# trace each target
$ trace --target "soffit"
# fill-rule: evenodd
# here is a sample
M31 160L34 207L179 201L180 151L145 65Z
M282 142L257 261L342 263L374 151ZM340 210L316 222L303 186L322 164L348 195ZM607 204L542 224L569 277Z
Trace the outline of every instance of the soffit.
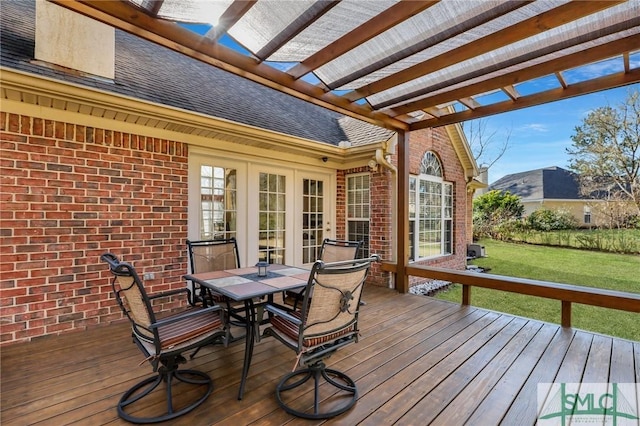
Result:
M316 0L229 0L207 1L165 0L49 0L55 3L264 85L344 114L392 129L412 130L449 124L633 83L640 81L640 0L578 1L556 0L541 1L463 0L424 1L400 0L348 0L338 1Z
M56 115L55 111L72 114L79 124L90 126L96 125L95 119L105 119L103 126L119 131L143 134L154 137L167 137L167 132L173 132L173 138L192 144L210 146L211 141L239 144L284 154L310 158L319 165L326 165L323 158L340 169L358 166L372 158L379 144L372 144L345 148L220 119L116 94L10 69L0 68L2 75L0 87L0 101L18 108L26 114L47 117L51 119L66 119ZM226 148L236 151L237 145ZM28 108L34 106L35 110Z

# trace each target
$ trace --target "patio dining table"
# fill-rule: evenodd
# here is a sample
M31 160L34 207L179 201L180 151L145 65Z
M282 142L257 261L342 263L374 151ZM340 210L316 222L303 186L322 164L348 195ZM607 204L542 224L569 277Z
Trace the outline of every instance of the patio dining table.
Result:
M266 276L259 276L257 267L249 267L184 275L185 279L195 282L227 297L234 301L244 302L245 310L245 317L240 319L244 321L246 327L244 360L241 381L237 399L242 399L250 365L256 336L259 336L259 329L262 318L258 317L256 300L266 297L271 301L273 294L306 286L311 270L279 264L272 264L268 266Z

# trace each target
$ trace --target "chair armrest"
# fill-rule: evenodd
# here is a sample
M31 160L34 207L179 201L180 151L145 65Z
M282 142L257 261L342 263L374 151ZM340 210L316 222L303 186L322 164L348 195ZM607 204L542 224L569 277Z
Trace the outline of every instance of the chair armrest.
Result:
M289 312L282 308L278 307L274 305L266 305L265 308L268 312L272 313L275 315L280 316L297 325L299 325L303 322L300 319L290 314Z
M150 329L154 329L162 326L186 319L199 316L206 313L218 311L223 309L218 305L205 308L194 309L165 318L157 321L149 326Z

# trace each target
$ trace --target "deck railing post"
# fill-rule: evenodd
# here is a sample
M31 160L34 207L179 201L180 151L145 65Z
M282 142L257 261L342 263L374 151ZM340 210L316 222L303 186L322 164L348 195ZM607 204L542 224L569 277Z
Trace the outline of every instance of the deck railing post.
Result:
M470 300L471 298L471 290L472 286L463 284L462 287L462 305L463 305L467 306L471 304Z
M562 301L561 316L561 323L562 327L571 327L571 325L572 303L568 301Z

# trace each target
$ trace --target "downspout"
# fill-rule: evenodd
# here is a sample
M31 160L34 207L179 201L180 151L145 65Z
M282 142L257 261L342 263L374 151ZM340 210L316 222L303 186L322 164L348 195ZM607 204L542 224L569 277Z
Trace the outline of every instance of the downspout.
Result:
M377 148L375 152L375 162L379 165L391 171L392 177L391 187L392 189L392 199L390 200L392 208L391 217L391 227L390 231L391 239L391 253L396 254L397 243L395 238L396 232L397 220L396 222L397 212L397 167L389 162L389 157L394 153L397 142L397 138L396 136L382 143L380 148ZM389 288L394 288L395 286L393 282L389 282ZM397 259L388 259L392 261Z

